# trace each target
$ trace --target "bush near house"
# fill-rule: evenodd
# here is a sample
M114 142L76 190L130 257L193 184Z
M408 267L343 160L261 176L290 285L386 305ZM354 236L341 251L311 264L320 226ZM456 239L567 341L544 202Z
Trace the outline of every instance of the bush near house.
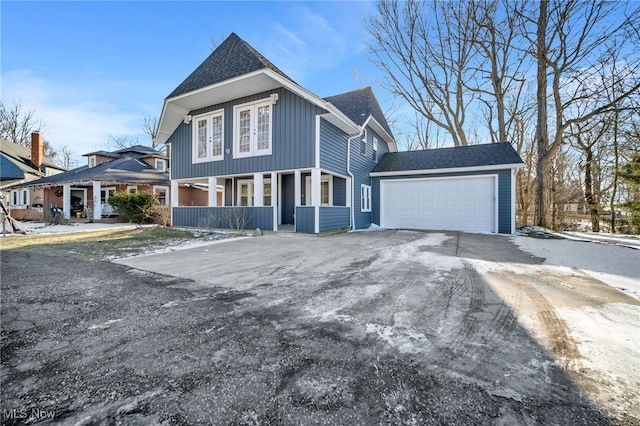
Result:
M137 192L133 193L127 192L119 192L109 197L109 202L115 209L121 219L137 224L158 222L162 218L161 207L157 198L152 194L144 192Z

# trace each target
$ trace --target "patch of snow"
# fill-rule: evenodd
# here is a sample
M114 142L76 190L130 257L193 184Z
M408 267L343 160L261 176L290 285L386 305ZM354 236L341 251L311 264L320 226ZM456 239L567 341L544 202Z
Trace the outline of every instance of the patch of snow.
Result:
M72 223L68 225L56 224L46 224L48 223L33 221L35 222L21 222L30 229L30 234L36 234L41 235L67 233L87 232L103 230L126 229L130 229L140 227L141 225L127 223ZM143 226L156 226L154 225L142 225Z
M427 352L433 349L433 345L424 334L407 327L395 327L378 324L371 324L369 323L365 325L366 333L374 333L381 339L385 341L402 353L409 353L414 354Z
M564 231L557 234L565 238L577 241L582 241L597 242L606 244L623 246L640 250L640 237L636 236L606 233L582 232L574 232Z
M372 223L368 228L362 229L357 229L349 231L350 232L364 232L379 231L383 231L387 229L379 226L376 224Z
M566 240L551 240L517 237L511 237L512 241L524 251L544 259L544 265L560 267L559 272L564 268L577 268L582 270L595 278L612 286L640 300L640 251L622 246ZM527 265L521 265L526 269Z

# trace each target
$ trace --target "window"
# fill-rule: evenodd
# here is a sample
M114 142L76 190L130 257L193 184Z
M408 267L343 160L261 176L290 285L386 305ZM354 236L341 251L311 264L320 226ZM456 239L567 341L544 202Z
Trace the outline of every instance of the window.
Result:
M222 160L224 157L223 153L224 145L224 110L217 110L217 111L203 115L198 116L193 119L195 123L193 131L193 163Z
M11 204L12 208L20 209L27 208L30 202L29 191L28 189L21 189L17 190L11 190Z
M371 187L368 185L361 185L361 211L364 212L371 212Z
M94 155L88 157L88 164L89 168L92 168L96 166L96 161L97 163L96 156Z
M372 149L373 147L373 159L376 163L378 160L378 142L377 138L373 138Z
M271 180L269 179L265 179L264 182L264 196L263 205L266 206L271 206L272 197L271 196Z
M155 167L158 171L163 172L167 171L166 170L166 160L162 159L155 159Z
M115 194L116 190L115 187L106 187L101 189L100 194L101 200L101 204L104 204L108 203L108 199Z
M366 155L366 149L367 143L366 138L362 139L361 140L361 153L362 155Z
M164 186L153 186L153 192L155 196L156 196L158 200L160 205L167 205L168 201L168 196L167 198L168 191L168 187Z
M234 157L244 157L264 155L270 155L272 152L272 125L271 102L270 100L266 102L262 101L258 103L239 105L234 108Z
M137 186L133 185L134 186L128 186L127 188L127 192L132 193L136 193L138 189Z
M329 175L322 175L320 185L320 205L333 205L333 176ZM305 181L306 185L306 190L305 205L312 205L312 197L311 180L311 176L307 176Z

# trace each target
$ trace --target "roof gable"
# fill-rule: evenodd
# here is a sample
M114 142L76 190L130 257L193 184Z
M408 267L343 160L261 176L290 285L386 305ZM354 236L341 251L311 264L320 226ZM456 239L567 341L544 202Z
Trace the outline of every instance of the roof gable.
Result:
M210 54L179 86L170 93L167 99L190 92L246 74L262 69L267 68L272 70L291 81L289 77L247 43L234 33L232 34Z
M31 161L31 150L24 146L8 141L4 139L0 139L0 151L13 161L14 163L24 171L28 173L42 175L42 174ZM56 164L49 158L45 156L42 161L42 164L47 167L60 170L64 170L64 168Z
M372 172L381 174L408 171L427 171L443 169L450 169L484 167L497 167L524 163L510 143L500 143L473 145L458 147L388 153L383 156Z
M325 98L325 100L331 103L335 106L354 122L361 127L365 125L369 117L373 117L388 134L393 139L393 135L380 106L375 96L371 87L366 87L361 89Z

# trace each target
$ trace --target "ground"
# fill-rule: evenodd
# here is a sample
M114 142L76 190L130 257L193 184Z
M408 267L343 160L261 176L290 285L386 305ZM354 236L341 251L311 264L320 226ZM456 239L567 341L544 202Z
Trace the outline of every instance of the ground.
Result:
M615 280L616 272L557 264L541 254L556 251L555 239L528 244L527 237L401 231L378 231L319 237L272 233L259 237L233 239L185 249L109 262L59 250L48 252L15 249L2 251L2 423L12 424L24 413L33 417L52 415L62 424L520 424L640 424L640 394L639 301L600 280ZM616 246L624 265L638 261L638 250ZM634 269L619 272L621 281L634 279ZM587 252L577 245L559 249ZM560 241L562 245L592 243ZM597 244L608 254L612 247Z

